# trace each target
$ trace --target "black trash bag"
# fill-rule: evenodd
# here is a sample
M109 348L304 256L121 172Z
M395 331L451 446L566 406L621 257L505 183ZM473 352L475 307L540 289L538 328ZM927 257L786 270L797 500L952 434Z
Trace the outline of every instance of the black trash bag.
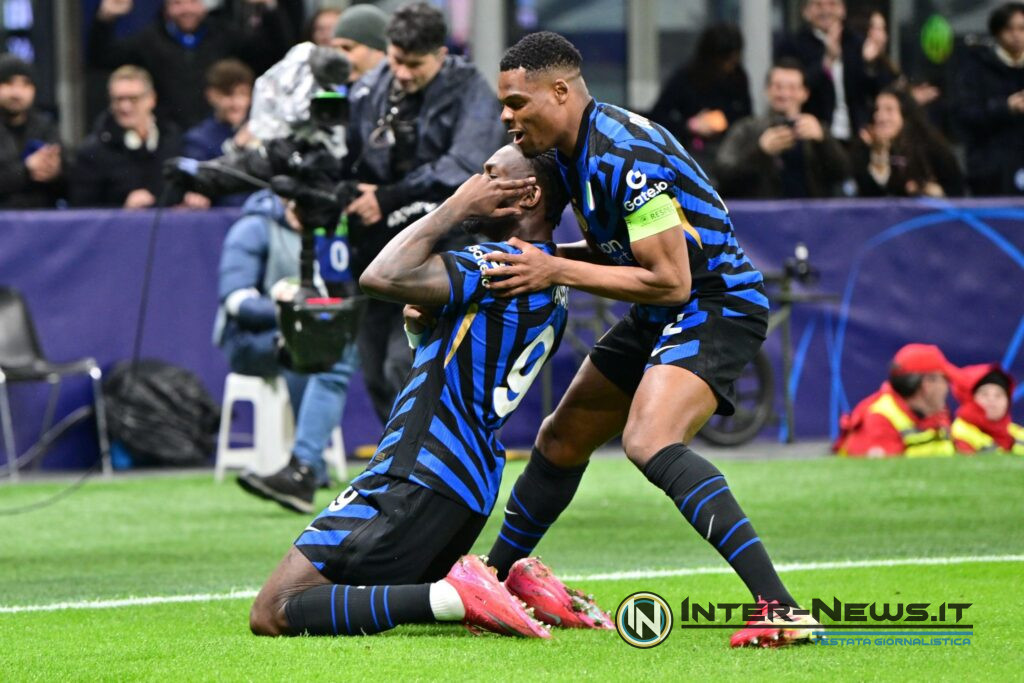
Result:
M139 361L135 366L129 361L120 362L104 379L103 388L109 433L112 441L120 441L131 454L135 465L188 467L207 464L214 451L219 420L219 409L195 374L162 361L150 359Z

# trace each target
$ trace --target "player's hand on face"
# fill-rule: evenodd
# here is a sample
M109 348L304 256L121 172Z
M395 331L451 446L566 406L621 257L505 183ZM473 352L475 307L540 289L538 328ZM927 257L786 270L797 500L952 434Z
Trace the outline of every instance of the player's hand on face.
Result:
M517 216L522 212L518 206L500 206L503 204L527 195L535 187L536 179L532 177L521 179L497 179L484 174L475 174L460 186L446 202L460 218L477 217L500 217Z
M436 320L435 312L431 309L418 305L406 304L403 309L403 316L406 328L411 332L418 335L434 324Z
M546 252L525 241L512 237L507 241L510 245L521 250L522 254L510 254L502 252L492 252L483 257L488 261L499 263L498 267L490 269L486 272L490 278L489 288L498 296L509 297L545 289L556 283L557 259Z

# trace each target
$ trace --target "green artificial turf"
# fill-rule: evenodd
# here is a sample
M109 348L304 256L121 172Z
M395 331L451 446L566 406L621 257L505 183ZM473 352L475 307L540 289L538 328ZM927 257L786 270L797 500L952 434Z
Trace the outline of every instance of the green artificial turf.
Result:
M474 637L459 626L404 627L375 637L264 639L248 635L248 599L222 599L225 592L257 588L308 520L243 494L232 482L217 485L206 475L95 480L55 505L22 515L0 517L0 608L75 601L211 593L216 599L195 602L0 614L0 677L4 680L406 680L544 680L817 679L867 680L1004 679L1019 677L1018 624L1021 561L788 570L781 575L799 600L836 597L849 602L969 602L974 633L969 646L811 646L775 651L731 651L726 645L730 630L674 630L665 643L648 651L629 647L613 632L557 631L551 641L523 641L494 636ZM786 564L881 559L1024 555L1024 459L991 458L849 462L841 460L728 462L719 465L776 562ZM724 561L696 536L667 499L625 461L595 460L575 500L538 549L559 574L576 576L662 569L725 567ZM679 602L739 602L749 599L740 581L731 574L697 574L654 578L578 579L572 583L592 593L610 611L635 590L656 591L678 610ZM63 488L57 483L0 487L0 510L33 503ZM495 514L474 550L486 553L501 521ZM511 463L507 470L501 501L523 464ZM326 504L333 494L325 491L317 503Z

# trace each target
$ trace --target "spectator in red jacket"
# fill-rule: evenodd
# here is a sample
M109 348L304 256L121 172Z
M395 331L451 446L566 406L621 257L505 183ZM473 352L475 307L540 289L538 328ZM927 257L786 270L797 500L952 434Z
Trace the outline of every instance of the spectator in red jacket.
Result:
M840 424L841 433L832 449L841 455L871 457L951 455L955 452L949 435L950 419L946 404L949 388L949 378L957 369L948 362L937 345L909 344L900 349L893 358L888 379L878 391L861 401L850 414L842 417Z
M1024 455L1024 426L1012 422L1010 409L1015 385L1013 377L999 365L993 363L967 366L959 370L953 377L952 386L953 393L960 405L950 432L957 450L964 453L983 453L994 452Z

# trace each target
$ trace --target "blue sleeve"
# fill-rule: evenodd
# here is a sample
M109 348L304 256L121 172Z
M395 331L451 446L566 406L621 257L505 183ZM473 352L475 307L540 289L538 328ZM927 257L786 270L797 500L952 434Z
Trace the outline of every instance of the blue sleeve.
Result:
M250 288L262 289L263 280L268 248L268 234L265 219L255 216L244 216L231 227L224 241L219 267L218 282L218 298L223 303L227 296L236 290Z
M510 252L511 248L506 245L488 243L479 245L472 245L462 250L443 252L441 256L447 270L450 281L449 301L442 307L442 313L454 313L474 302L484 306L494 299L486 285L491 281L485 271L497 267L497 263L486 261L483 256L494 251Z
M234 291L251 287L261 291L263 296L248 299L241 304L237 318L238 324L244 329L255 331L276 327L276 306L262 289L268 249L268 237L266 220L256 216L245 216L237 221L228 232L222 251L219 270L218 294L221 304Z

